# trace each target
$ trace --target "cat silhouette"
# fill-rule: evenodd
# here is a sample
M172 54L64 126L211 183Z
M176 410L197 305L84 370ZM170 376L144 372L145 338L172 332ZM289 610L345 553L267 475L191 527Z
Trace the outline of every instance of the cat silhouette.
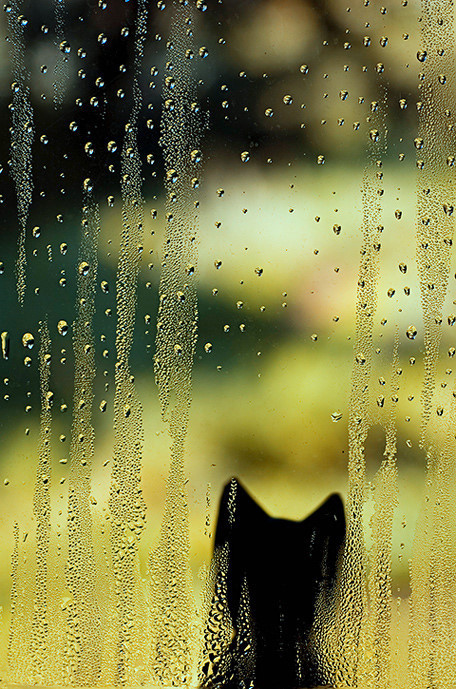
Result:
M200 675L200 686L224 689L292 689L316 686L324 682L324 670L318 657L313 629L317 607L330 605L333 597L346 529L344 509L340 496L334 494L302 522L270 517L251 496L236 478L232 478L224 488L220 502L212 564L214 595L205 635L207 656ZM223 619L230 621L231 635L224 631Z

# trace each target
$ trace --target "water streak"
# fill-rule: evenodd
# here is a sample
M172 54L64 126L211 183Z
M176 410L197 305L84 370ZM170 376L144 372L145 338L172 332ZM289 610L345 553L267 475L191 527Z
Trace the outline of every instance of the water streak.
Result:
M11 115L12 119L11 136L11 173L16 187L18 219L19 225L18 254L16 265L18 300L23 306L26 290L26 232L33 191L32 158L32 148L34 137L34 120L30 94L29 75L25 65L25 49L24 32L28 22L27 18L21 13L20 0L13 0L8 7L8 25L10 36L12 71L12 100Z

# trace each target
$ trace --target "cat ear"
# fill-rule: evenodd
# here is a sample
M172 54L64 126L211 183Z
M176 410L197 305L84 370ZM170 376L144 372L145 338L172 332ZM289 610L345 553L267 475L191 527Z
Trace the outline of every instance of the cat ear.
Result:
M346 527L345 514L343 504L339 495L333 493L326 501L309 516L300 522L308 529L309 539L309 548L308 557L318 566L319 574L318 578L328 584L332 584L336 577L339 559L345 539Z
M233 477L225 486L221 498L215 536L214 551L214 561L219 563L215 566L225 582L225 594L232 619L236 620L238 614L242 591L242 586L247 573L251 567L251 558L258 544L267 538L267 525L271 520L264 510L260 507L245 489L237 478Z
M242 535L242 540L247 541L250 536L255 536L255 531L270 518L267 514L250 495L236 477L233 477L225 486L221 497L215 537L215 547L223 547L224 544L238 538Z

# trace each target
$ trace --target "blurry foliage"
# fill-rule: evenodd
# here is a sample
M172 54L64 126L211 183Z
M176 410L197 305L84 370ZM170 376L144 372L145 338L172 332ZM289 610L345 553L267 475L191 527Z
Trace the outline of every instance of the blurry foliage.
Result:
M331 489L345 489L346 429L361 215L359 194L372 114L382 107L390 139L385 158L396 190L400 185L406 239L414 229L413 142L410 132L416 128L418 1L395 0L372 22L373 12L362 4L331 0L211 0L194 27L199 45L207 47L208 57L196 56L200 101L207 127L203 144L205 170L201 183L200 263L198 267L199 333L188 455L198 510L204 511L204 494L208 480L217 488L231 473L245 474L278 510L305 514L307 505ZM8 170L9 142L7 135L0 139L2 222L0 259L3 263L0 329L11 334L11 359L0 362L4 410L1 425L10 449L25 426L32 428L23 456L30 464L39 407L36 349L27 353L20 342L24 332L31 331L38 342L38 321L46 317L55 336L57 322L64 317L71 327L67 337L54 336L53 381L57 429L70 435L73 382L71 324L75 316L76 274L83 178L92 178L102 211L99 280L108 282L109 291L98 290L95 329L97 368L95 418L102 432L96 437L103 460L109 455L109 424L97 409L104 397L111 413L115 330L115 283L121 202L119 174L124 129L132 104L132 67L136 2L120 0L94 1L67 0L64 32L69 45L65 102L56 110L53 100L53 73L62 55L55 43L54 2L29 0L22 3L28 22L25 32L26 52L35 117L34 170L35 189L27 239L28 291L24 309L18 307L15 286L17 223L15 192ZM160 514L160 490L167 467L166 442L159 435L152 365L163 226L163 162L159 142L163 71L171 3L161 12L153 1L141 86L145 95L138 142L144 165L145 234L132 365L143 387L148 450L145 457L144 489L154 518ZM8 42L1 41L0 124L5 133L10 125L11 78L8 65ZM404 402L398 415L399 443L406 461L416 459L417 425L404 420L409 413ZM28 473L4 454L0 460L13 485ZM375 468L384 449L382 436L367 446ZM391 192L383 204L388 223L395 223L396 197ZM395 268L382 288L380 303L392 304L385 291L401 277ZM389 366L394 331L384 335L385 367ZM418 294L411 294L408 313L419 313ZM405 151L411 162L397 171L398 153ZM410 386L419 389L420 370L409 376ZM247 166L240 163L241 150L252 154ZM405 298L401 282L393 304ZM34 359L31 368L22 365L26 353ZM63 402L70 408L65 417L57 411ZM326 167L316 165L317 156L325 156ZM92 143L94 155L87 155L86 142ZM331 415L340 411L343 417L335 423ZM117 151L108 151L110 141L116 141ZM39 236L32 237L32 228L39 226Z

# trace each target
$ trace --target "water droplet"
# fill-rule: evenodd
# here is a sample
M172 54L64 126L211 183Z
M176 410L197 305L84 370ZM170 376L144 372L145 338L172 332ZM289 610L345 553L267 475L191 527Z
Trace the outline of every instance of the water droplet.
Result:
M427 51L425 50L419 50L416 55L418 61L422 62L423 64L427 58Z
M4 360L8 360L9 356L10 346L10 341L9 334L7 331L3 331L0 336L1 342L2 356Z
M283 96L283 103L286 105L290 105L293 103L293 99L291 95L287 94Z
M35 339L34 341L34 337L31 333L27 332L22 337L22 343L25 348L32 349L34 345Z
M87 276L89 272L90 268L90 266L87 262L83 261L79 264L78 269L78 271L80 275L85 276Z
M417 330L415 326L411 325L407 328L406 333L406 335L408 339L413 340L416 338L417 334Z
M343 415L343 413L339 411L333 411L335 412L331 413L331 420L335 423L342 419Z
M250 153L247 151L243 151L240 156L241 157L241 161L244 163L248 162L250 159Z
M212 343L208 342L204 345L204 349L206 353L211 353L212 351Z
M178 178L178 174L176 170L175 169L171 169L166 172L166 180L174 184L177 180Z
M63 336L65 336L68 332L69 327L66 321L62 319L58 321L57 326L58 333Z
M69 41L64 40L60 42L59 47L62 53L67 54L69 54L71 50L71 48L68 42Z

